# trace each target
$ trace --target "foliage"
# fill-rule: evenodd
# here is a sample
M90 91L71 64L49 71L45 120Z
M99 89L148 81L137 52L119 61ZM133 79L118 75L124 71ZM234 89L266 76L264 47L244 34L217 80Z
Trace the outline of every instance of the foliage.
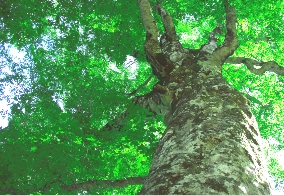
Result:
M165 127L160 116L154 116L146 110L131 103L131 97L125 96L140 86L152 74L150 66L146 62L143 47L145 36L136 2L128 0L96 0L88 1L52 0L39 3L33 0L12 0L1 2L1 55L2 67L8 67L8 71L1 70L1 93L8 87L11 93L4 97L10 102L11 110L8 127L1 131L0 138L1 148L0 188L16 187L23 193L37 189L51 188L50 194L65 193L59 191L59 185L69 185L90 180L115 180L133 176L146 176L149 168L155 147ZM236 0L231 2L236 6L238 17L238 31L240 46L235 55L254 58L265 61L273 60L284 65L283 50L284 40L282 30L284 4L279 1ZM284 120L283 107L284 101L283 86L284 78L268 72L264 75L258 76L251 74L244 65L234 66L226 64L223 69L223 75L232 86L247 95L259 125L263 138L276 140L278 147L272 149L277 152L284 148L283 128ZM217 23L224 25L224 13L222 3L218 0L189 1L179 0L165 0L163 4L173 16L182 44L187 47L198 48L206 42L210 33ZM132 185L124 189L111 188L105 189L96 189L91 193L118 194L136 194L141 186ZM284 179L283 170L275 158L270 158L269 163L270 173L279 180ZM121 121L122 128L118 127L109 131L101 128L127 109L127 117ZM24 52L26 57L17 61L13 60L10 53L11 45ZM156 80L152 79L149 84L143 87L138 94L144 94L150 91ZM137 53L136 58L126 62L126 57Z

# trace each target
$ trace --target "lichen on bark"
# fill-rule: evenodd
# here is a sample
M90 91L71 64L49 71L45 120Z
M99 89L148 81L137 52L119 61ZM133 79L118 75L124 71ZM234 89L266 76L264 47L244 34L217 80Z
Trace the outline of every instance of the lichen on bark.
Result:
M151 93L135 98L134 102L147 108L151 111L163 115L167 128L157 147L149 174L144 184L140 194L248 194L270 194L270 189L267 179L267 173L261 149L261 139L257 125L246 98L230 86L222 77L221 69L224 62L238 48L238 41L236 31L236 16L235 9L224 0L224 6L226 14L226 25L227 33L223 44L215 47L212 51L206 52L203 47L198 50L191 50L183 48L175 37L175 30L169 13L159 4L155 7L163 20L165 40L158 46L157 28L150 10L150 3L146 0L138 0L144 25L146 31L156 35L147 38L145 44L146 54L154 58L149 62L158 64L150 65L163 74L156 74L159 80ZM171 62L173 67L169 72L164 65L158 63L159 59L155 58L158 54L163 56L167 63ZM182 56L177 60L171 55ZM156 44L150 45L150 40ZM147 7L148 11L142 12ZM145 21L151 21L150 25ZM210 39L208 45L211 44Z

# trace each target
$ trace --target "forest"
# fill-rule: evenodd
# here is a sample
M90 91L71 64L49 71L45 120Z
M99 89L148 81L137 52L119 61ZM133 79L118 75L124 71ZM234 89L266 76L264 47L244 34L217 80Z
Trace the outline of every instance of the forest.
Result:
M144 195L189 194L193 195L210 194L244 194L275 195L284 193L284 99L284 2L277 0L83 0L48 0L39 2L34 0L1 0L0 13L1 27L0 36L0 119L0 194L77 194L137 194Z

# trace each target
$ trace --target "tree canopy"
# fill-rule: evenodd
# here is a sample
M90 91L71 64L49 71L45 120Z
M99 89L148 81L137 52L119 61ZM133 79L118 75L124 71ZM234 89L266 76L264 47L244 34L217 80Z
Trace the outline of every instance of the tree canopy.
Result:
M165 128L162 117L132 103L132 97L148 93L157 81L146 58L144 50L145 33L136 0L92 0L88 1L52 0L39 2L32 0L2 0L0 12L1 28L0 36L1 44L1 71L0 82L1 98L7 101L11 108L8 126L0 131L0 178L0 188L13 193L15 189L19 192L61 194L83 194L90 183L96 184L96 188L92 190L92 194L100 193L107 194L137 194L141 188L139 177L146 177L150 167L155 147ZM284 100L284 72L277 68L267 71L257 66L251 66L248 61L245 65L242 60L246 57L261 61L277 63L280 67L284 67L284 43L283 28L284 4L281 0L234 0L229 3L236 8L238 37L240 45L233 56L240 57L240 62L227 62L223 69L222 73L227 82L248 98L266 146L266 153L270 175L278 183L284 180L284 168L277 155L284 149ZM225 14L221 0L164 0L163 5L172 16L180 40L184 47L197 49L208 41L208 37L217 24L224 28ZM15 60L11 51L13 47L25 54L23 58ZM113 125L113 121L122 114L126 115L117 125ZM220 43L224 40L225 31L218 35ZM158 14L153 14L157 22L161 20ZM155 5L157 1L151 0L151 6ZM162 21L157 26L163 28ZM123 178L133 178L126 182Z

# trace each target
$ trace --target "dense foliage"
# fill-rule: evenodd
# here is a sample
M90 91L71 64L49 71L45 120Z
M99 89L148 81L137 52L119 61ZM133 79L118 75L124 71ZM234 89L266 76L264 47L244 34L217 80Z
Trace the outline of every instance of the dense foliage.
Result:
M136 1L126 0L95 0L87 1L53 0L40 2L32 0L2 0L0 10L1 30L0 34L1 46L1 98L5 99L11 107L8 126L0 132L0 167L0 188L16 188L21 192L31 192L49 189L50 194L64 194L60 185L69 185L90 180L117 180L129 177L146 176L149 168L155 147L165 127L160 116L155 116L143 108L133 105L131 93L145 82L152 73L149 65L146 61L143 48L145 36ZM222 73L229 83L248 97L263 137L266 141L268 162L271 174L277 181L284 180L284 169L276 155L284 148L284 110L284 77L268 72L263 75L254 75L243 65L225 65ZM275 60L279 65L284 65L283 51L284 47L283 27L284 3L278 0L236 0L231 2L236 7L238 19L238 31L240 46L235 55L266 61ZM224 11L220 1L216 0L193 1L183 0L164 0L164 5L172 15L179 35L183 45L192 48L198 48L207 41L208 36L217 23L224 24ZM91 193L102 192L104 194L134 194L139 191L141 185L130 185L125 188L98 188ZM102 128L107 124L111 125L113 119L127 110L126 116L119 125L109 129ZM144 94L150 91L156 80L153 78L134 95ZM13 47L25 54L23 58L14 59L11 51Z

